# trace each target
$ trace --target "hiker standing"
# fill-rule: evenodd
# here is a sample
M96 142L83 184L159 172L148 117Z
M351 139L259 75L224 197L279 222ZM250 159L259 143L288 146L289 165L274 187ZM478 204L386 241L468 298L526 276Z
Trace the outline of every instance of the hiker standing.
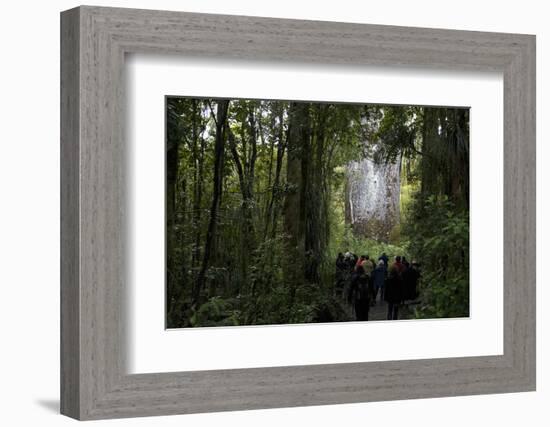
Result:
M341 297L344 291L344 287L348 276L348 266L346 261L344 255L340 252L337 257L336 261L335 280L335 294L337 297Z
M368 317L370 305L369 284L369 277L366 275L363 267L359 265L353 275L350 290L350 294L349 299L354 308L356 320L360 321L364 321L368 320Z
M387 270L388 266L389 259L385 252L384 251L378 259L378 261L383 261L384 265Z
M383 260L380 260L377 266L372 273L372 277L374 289L374 300L376 303L377 296L380 291L380 300L383 301L384 299L384 289L387 271Z
M413 300L417 298L418 294L417 288L420 275L419 267L417 262L413 260L409 267L402 273L404 292L403 300Z
M399 304L403 301L403 296L402 273L404 269L400 256L396 256L395 261L390 268L388 274L388 278L386 282L386 286L384 299L387 301L388 305L387 320L398 320L398 314Z

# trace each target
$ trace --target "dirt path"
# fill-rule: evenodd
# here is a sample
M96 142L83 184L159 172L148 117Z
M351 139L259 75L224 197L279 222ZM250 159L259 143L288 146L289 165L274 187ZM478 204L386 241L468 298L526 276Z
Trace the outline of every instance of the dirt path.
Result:
M387 303L381 300L379 295L375 305L370 307L369 314L369 321L387 320ZM402 304L399 308L398 316L398 320L409 319L413 318L414 314L407 304Z
M375 305L371 306L369 310L369 314L368 321L376 321L387 320L387 302L381 299L379 294L378 296ZM398 316L398 320L410 319L414 318L413 305L403 304L399 306ZM340 305L342 310L346 312L348 317L347 321L355 321L355 315L351 305L345 300L341 300Z

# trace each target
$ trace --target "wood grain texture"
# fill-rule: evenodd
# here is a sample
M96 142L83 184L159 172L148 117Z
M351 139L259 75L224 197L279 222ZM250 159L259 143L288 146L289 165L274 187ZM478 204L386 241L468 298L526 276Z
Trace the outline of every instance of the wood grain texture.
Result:
M60 135L61 139L60 155L61 173L61 222L60 226L61 232L61 293L60 297L61 319L60 355L61 359L60 381L61 391L61 412L73 417L78 417L80 413L80 389L79 374L80 370L79 321L80 316L79 309L79 243L79 109L79 15L78 9L65 12L61 21L61 109L60 113L61 121Z
M535 272L534 267L535 252L535 36L308 21L92 7L85 6L62 13L62 139L61 143L62 177L62 370L61 387L62 413L78 419L94 419L312 405L535 390ZM349 68L364 65L499 71L504 74L504 355L497 356L205 371L128 375L125 366L126 349L125 300L127 282L126 145L124 134L124 55L128 53L174 54L192 57L237 58L246 60L289 61L307 66L313 63L344 65Z

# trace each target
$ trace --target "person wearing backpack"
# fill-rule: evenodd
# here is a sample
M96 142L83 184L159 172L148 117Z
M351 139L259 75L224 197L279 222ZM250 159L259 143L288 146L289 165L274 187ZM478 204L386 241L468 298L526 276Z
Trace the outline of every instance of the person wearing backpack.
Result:
M358 266L353 276L350 288L350 299L354 308L356 320L361 321L367 321L369 312L370 303L369 277L365 272L364 268L362 266Z

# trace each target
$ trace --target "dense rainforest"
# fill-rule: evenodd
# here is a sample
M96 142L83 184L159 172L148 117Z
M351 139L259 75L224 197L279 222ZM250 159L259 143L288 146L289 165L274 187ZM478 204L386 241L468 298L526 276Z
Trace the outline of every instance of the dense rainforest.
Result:
M416 260L421 267L418 301L409 313L418 318L469 316L469 109L457 108L368 105L255 100L166 97L166 306L167 328L211 326L324 322L352 320L344 302L335 295L335 263L340 253L368 254L376 260L384 251L390 258L399 255Z

